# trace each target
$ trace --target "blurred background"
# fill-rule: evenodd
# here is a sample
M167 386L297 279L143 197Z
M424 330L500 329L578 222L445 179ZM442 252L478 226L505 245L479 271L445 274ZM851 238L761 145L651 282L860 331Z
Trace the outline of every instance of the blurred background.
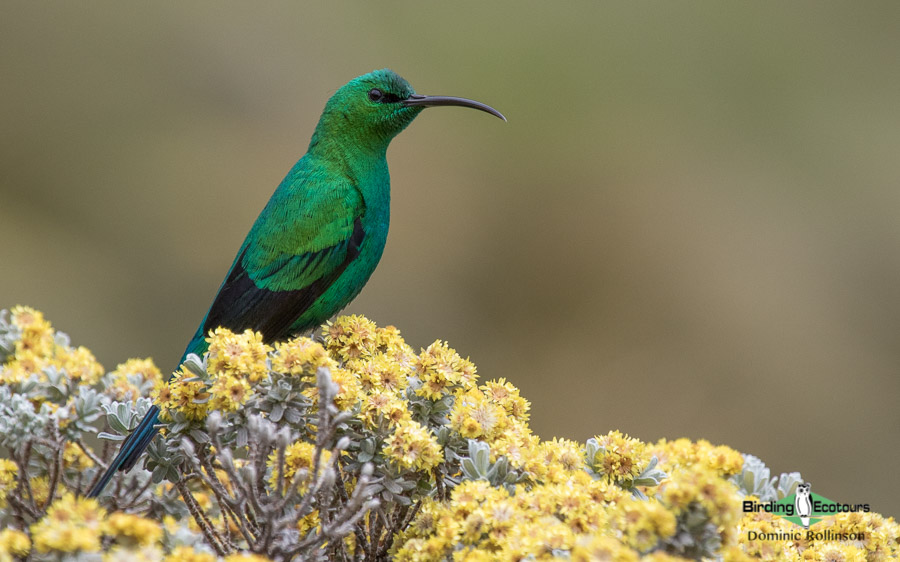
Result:
M249 227L279 181L304 150L326 99L347 80L376 68L391 66L423 93L469 96L503 110L510 123L456 107L427 110L389 149L393 195L391 235L380 267L349 311L398 327L416 349L442 338L476 363L483 379L506 377L532 402L532 426L543 437L587 438L616 428L647 441L676 437L702 438L759 456L775 471L800 471L818 494L844 503L866 503L890 516L900 514L900 487L894 477L900 457L900 44L900 3L615 4L518 2L514 3L50 3L6 2L0 26L0 306L33 305L111 368L129 357L152 356L163 369L172 368L207 308Z

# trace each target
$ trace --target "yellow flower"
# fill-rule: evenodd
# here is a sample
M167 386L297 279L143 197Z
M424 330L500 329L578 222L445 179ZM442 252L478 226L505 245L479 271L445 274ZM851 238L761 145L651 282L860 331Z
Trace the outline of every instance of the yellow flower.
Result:
M638 554L633 550L612 537L600 535L586 535L579 539L571 552L571 561L576 562L606 561L613 562L637 562Z
M508 420L505 410L499 405L490 400L477 388L472 388L456 397L450 416L450 426L464 437L469 438L484 438L490 440L500 435L508 425Z
M376 328L376 339L377 349L389 358L391 362L399 367L405 372L410 372L412 369L417 357L415 351L402 338L398 329L393 326L386 326L385 328Z
M402 468L418 470L429 470L443 461L443 451L429 430L414 420L404 420L397 425L394 432L386 441L384 445L384 454Z
M308 532L313 531L320 525L319 510L314 510L298 520L297 525L301 538L305 536Z
M95 465L92 459L83 451L79 445L67 441L64 446L63 457L63 461L65 468L74 469L78 471L82 471Z
M803 555L805 560L813 560L827 562L867 562L867 556L866 550L851 544L827 541L817 541L812 543L808 549L804 551Z
M615 504L630 496L630 494L614 484L604 479L602 480L592 480L583 486L593 502L609 504Z
M163 559L164 555L161 547L157 545L151 545L138 549L114 545L103 554L102 562L157 562Z
M726 446L714 446L704 440L692 442L684 437L673 441L661 440L652 447L652 451L660 461L660 468L667 472L671 472L680 467L689 467L700 464L724 476L728 476L739 473L743 467L743 456L736 451Z
M11 309L11 321L21 331L21 335L16 344L16 355L22 352L31 351L35 356L44 357L51 355L54 345L54 339L53 330L50 322L46 320L41 312L29 307L21 306L16 306Z
M21 383L32 373L22 365L19 360L12 360L4 365L0 365L0 384L11 385L15 385ZM39 372L40 368L36 367L38 370L34 372Z
M740 473L743 468L744 460L742 455L738 452L726 446L710 446L708 451L706 451L706 461L709 467L716 471L723 476L728 476Z
M603 436L594 437L601 447L592 462L602 474L616 481L626 481L638 476L650 460L646 445L637 439L631 438L616 429Z
M97 382L104 373L104 369L96 360L94 356L87 348L81 346L73 350L67 350L62 355L60 359L62 368L66 371L70 379L81 384L91 385Z
M504 456L514 468L521 468L537 451L539 438L533 434L527 424L514 418L508 418L507 423L502 432L497 435L490 443L491 451L491 460L496 461L499 457Z
M855 512L848 512L826 518L816 526L819 531L827 530L836 533L842 533L860 535L865 537L861 542L861 546L867 551L869 560L886 560L900 558L900 525L892 518L886 518L877 513Z
M39 507L43 507L46 503L49 497L50 485L48 477L44 476L39 477L33 477L29 479L29 484L35 504Z
M314 382L318 367L326 367L333 369L337 367L337 363L329 357L324 347L310 338L306 337L298 337L287 341L275 343L275 353L272 358L272 371L302 377Z
M662 551L655 551L641 557L642 562L690 562L691 559L673 555ZM723 559L728 562L737 562L726 557ZM743 559L749 561L749 557Z
M247 380L229 373L224 373L217 376L209 390L212 397L209 403L210 408L223 412L232 412L238 410L249 398L251 394L250 386Z
M440 400L444 395L448 394L452 386L446 378L435 376L424 380L419 388L416 389L416 394L434 401Z
M476 438L482 436L483 433L482 428L478 421L470 417L465 417L458 431L463 438Z
M683 512L692 504L699 504L706 512L711 522L725 531L732 532L735 525L741 518L741 501L737 494L736 486L705 467L701 465L699 470L679 470L670 475L660 486L661 501L677 514Z
M0 459L0 508L6 508L6 497L9 491L14 490L16 483L16 479L18 472L18 466L14 461L6 459Z
M209 512L212 506L212 500L209 494L205 492L194 492L194 498L197 502L197 504L201 511L205 512Z
M358 403L362 397L362 389L358 377L350 371L346 369L338 368L331 371L332 381L337 384L339 388L334 400L336 406L343 410L349 409Z
M111 384L106 386L105 393L117 401L128 401L135 403L141 395L140 389L129 381L121 379L114 379Z
M104 523L102 527L104 535L114 537L116 541L125 546L148 546L156 543L163 537L163 530L157 522L136 515L116 512L110 515Z
M12 323L22 330L31 327L38 327L42 330L52 330L51 326L49 322L45 320L43 313L27 306L17 305L10 310Z
M246 553L236 553L225 557L223 560L225 562L270 562L270 559L264 556L258 554Z
M216 555L206 552L199 552L192 547L186 546L179 546L174 548L168 556L164 560L164 562L216 562Z
M466 515L484 502L495 501L509 497L509 493L504 488L493 488L487 481L481 480L474 481L465 481L455 488L452 493L450 506L453 511L459 514Z
M629 499L616 505L614 520L629 545L641 552L647 551L658 544L660 540L667 539L674 535L676 528L676 517L662 505L652 500L646 501Z
M157 404L166 414L166 410L178 411L191 420L204 420L208 414L209 406L209 394L204 383L199 380L185 381L194 377L185 367L181 367L167 383L159 385L152 394Z
M336 355L345 360L364 358L372 355L377 350L377 332L376 324L362 315L339 316L333 323L329 322L323 327L326 348L332 355Z
M356 536L353 532L343 537L344 548L349 555L350 555L351 559L356 559Z
M171 417L169 411L175 408L173 400L173 386L168 382L158 381L151 392L151 397L154 404L160 408L160 412L159 416L162 421L170 421ZM176 376L177 372L173 374L173 380Z
M368 392L390 392L399 396L406 387L408 383L409 368L397 363L385 353L379 352L366 359L347 361L346 367L358 375L363 389Z
M497 559L493 553L482 550L472 549L465 549L453 552L452 560L455 562L492 562Z
M527 422L529 415L530 403L525 399L521 397L517 388L503 378L495 381L490 381L480 387L483 392L489 399L503 407L508 415L522 422Z
M0 531L0 560L4 560L4 555L10 555L25 559L31 548L31 542L27 534L21 531L10 528ZM7 560L13 560L9 556Z
M738 545L725 545L720 551L723 562L753 562L757 558L752 557L747 553ZM770 557L766 559L773 559Z
M437 400L450 391L459 388L463 390L474 389L477 378L475 366L467 359L463 359L451 348L444 342L437 340L420 353L414 364L415 373L423 385L415 392L419 395L433 400Z
M575 535L569 526L560 521L557 518L550 516L538 518L537 523L533 528L535 542L538 543L536 550L539 556L546 556L551 555L555 551L571 549L575 539Z
M288 446L285 451L284 466L284 475L285 489L287 489L298 470L304 469L308 471L306 478L299 489L303 492L307 490L314 477L314 461L316 448L314 444L303 441L297 441ZM276 451L269 455L267 465L271 470L269 482L273 489L278 486L278 456ZM319 471L324 470L329 464L331 457L331 452L327 450L322 450L319 460Z
M407 420L411 418L406 402L389 393L382 392L366 395L362 400L359 416L366 424L370 428L375 429L381 427L383 423L393 426L404 420Z
M157 368L152 359L148 358L142 359L132 358L123 363L119 364L112 373L114 379L123 379L136 378L140 383L149 382L155 383L163 378L159 369Z
M45 516L31 527L31 533L35 549L42 553L53 551L62 552L95 552L100 550L101 529L106 513L95 499L76 497L71 493L66 493L51 505Z
M343 410L349 409L356 405L363 397L362 387L356 374L347 369L341 368L337 368L330 371L332 381L338 386L338 391L334 398L334 402L337 407ZM311 399L314 404L318 404L318 389L315 385L304 390L303 394Z
M162 375L151 359L130 359L124 363L120 363L112 373L112 383L106 387L106 393L119 401L129 400L134 403L141 395L139 387L147 383L151 383L155 386L162 383Z
M539 443L534 449L534 454L525 463L524 468L538 480L543 482L552 483L566 482L574 472L583 470L584 462L584 455L583 448L579 443L565 439L554 439Z
M402 337L399 329L392 325L388 325L388 326L376 328L376 344L378 348L386 350L391 349L398 349L406 345L404 340Z
M257 382L267 375L267 354L272 351L271 347L263 343L261 334L248 329L240 334L236 334L226 328L219 327L211 331L206 341L209 343L208 372L219 375L229 374L248 378L250 382Z

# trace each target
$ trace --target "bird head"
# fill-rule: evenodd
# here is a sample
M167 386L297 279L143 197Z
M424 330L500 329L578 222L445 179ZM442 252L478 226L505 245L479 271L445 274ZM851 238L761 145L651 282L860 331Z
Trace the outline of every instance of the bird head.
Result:
M502 114L489 106L473 100L447 96L426 96L417 94L408 82L390 69L382 69L357 77L339 89L327 102L310 147L315 146L326 135L344 143L354 143L361 147L375 149L386 149L390 140L404 129L425 107L442 106L455 106L468 107L487 112L506 121Z

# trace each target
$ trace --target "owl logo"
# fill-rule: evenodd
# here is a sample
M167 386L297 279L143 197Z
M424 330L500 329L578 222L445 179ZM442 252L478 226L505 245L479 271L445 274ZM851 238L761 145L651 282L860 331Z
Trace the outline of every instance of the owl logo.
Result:
M795 512L801 519L802 524L805 529L809 529L810 520L810 516L812 512L812 505L810 493L811 484L807 482L798 485L795 494Z

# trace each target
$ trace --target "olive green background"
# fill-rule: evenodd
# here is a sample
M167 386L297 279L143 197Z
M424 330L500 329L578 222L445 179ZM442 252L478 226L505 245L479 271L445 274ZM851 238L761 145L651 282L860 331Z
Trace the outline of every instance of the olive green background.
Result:
M108 369L132 356L149 356L171 369L198 324L256 214L306 145L326 98L348 79L376 68L391 66L423 93L474 97L507 113L509 124L462 108L431 108L396 139L388 153L393 177L393 227L380 268L349 310L398 327L416 348L442 338L475 361L483 378L507 377L532 401L532 426L543 437L587 438L616 428L642 439L699 437L760 456L776 471L800 470L816 494L897 515L900 491L895 475L900 454L900 55L900 3L711 3L475 2L451 3L234 3L6 2L0 20L0 308L25 303L43 310L54 325L93 350Z

